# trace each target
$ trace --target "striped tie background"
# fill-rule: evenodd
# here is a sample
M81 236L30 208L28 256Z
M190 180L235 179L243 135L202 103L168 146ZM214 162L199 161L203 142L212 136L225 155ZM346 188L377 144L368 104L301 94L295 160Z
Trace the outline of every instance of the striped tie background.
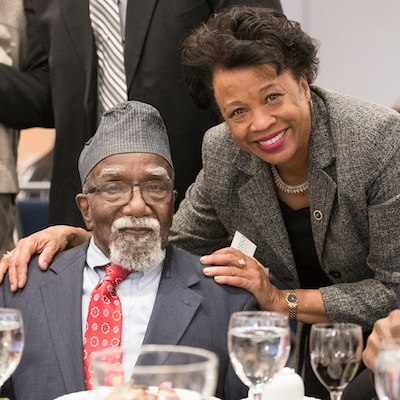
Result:
M118 0L90 0L90 14L91 22L95 38L98 60L98 95L99 101L98 108L100 115L105 111L117 104L127 100L127 91L126 76L124 64L124 56L120 22L120 18Z

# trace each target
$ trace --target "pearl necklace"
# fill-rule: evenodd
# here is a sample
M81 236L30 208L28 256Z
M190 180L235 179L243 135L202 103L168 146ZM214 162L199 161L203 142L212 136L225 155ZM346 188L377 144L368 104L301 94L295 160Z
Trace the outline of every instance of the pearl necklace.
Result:
M304 182L302 184L293 186L294 185L289 185L283 182L275 166L275 165L270 164L270 166L273 176L274 183L275 183L278 189L289 194L295 194L303 192L309 189L309 184L308 179Z

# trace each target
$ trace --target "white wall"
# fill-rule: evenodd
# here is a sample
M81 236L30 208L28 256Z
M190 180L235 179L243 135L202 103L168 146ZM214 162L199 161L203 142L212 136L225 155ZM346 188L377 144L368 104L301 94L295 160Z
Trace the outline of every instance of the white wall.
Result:
M320 71L316 84L325 88L340 91L392 107L400 96L400 0L281 0L284 11L288 18L296 20L302 24L302 28L312 37L320 41Z

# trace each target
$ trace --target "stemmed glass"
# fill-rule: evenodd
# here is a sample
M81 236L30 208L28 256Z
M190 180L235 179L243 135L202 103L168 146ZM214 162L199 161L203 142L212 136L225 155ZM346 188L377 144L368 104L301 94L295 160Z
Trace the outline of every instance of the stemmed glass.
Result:
M389 339L382 342L379 348L378 354L375 367L375 385L376 391L380 400L400 400L400 339Z
M15 370L19 364L24 346L24 334L22 317L19 311L15 309L0 308L0 387L2 386Z
M329 391L331 400L340 400L345 388L354 377L361 361L361 357L363 341L362 330L359 325L347 323L328 323L324 324L315 324L311 326L310 341L310 355L312 368L320 381Z
M286 315L273 312L247 312L239 312L233 313L230 319L228 331L228 347L230 358L236 373L245 385L250 387L250 393L249 398L253 397L254 400L261 400L264 386L265 383L272 379L274 375L284 367L289 356L290 350L290 332L288 318Z

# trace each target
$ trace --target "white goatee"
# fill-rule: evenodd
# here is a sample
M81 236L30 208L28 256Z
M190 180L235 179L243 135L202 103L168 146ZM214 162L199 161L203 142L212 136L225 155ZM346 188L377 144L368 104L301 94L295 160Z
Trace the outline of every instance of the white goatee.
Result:
M145 217L140 218L130 217L123 217L114 221L111 228L110 242L109 247L110 255L110 259L113 264L119 265L123 268L133 272L146 271L159 264L164 260L164 253L161 247L161 229L159 221L153 218ZM146 236L140 238L136 238L123 231L130 228L149 228L150 230Z

